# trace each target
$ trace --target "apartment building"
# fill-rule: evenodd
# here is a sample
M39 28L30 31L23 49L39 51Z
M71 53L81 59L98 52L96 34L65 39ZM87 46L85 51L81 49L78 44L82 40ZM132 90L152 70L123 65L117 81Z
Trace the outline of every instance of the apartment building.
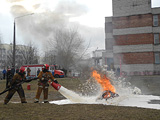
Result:
M39 56L37 56L33 53L35 52L33 47L32 49L30 46L20 45L16 45L16 59L15 64L16 62L16 67L20 67L23 64L28 64L25 62L31 59L32 61L32 63L38 63ZM3 69L9 67L7 66L11 67L13 65L12 61L13 63L13 45L11 44L0 44L0 69Z
M113 16L111 17L106 17L105 20L105 47L106 51L104 52L103 53L103 64L107 64L107 60L112 61L112 64L113 62L115 68L116 68L120 67L122 74L129 75L151 75L160 74L160 19L160 8L151 8L151 0L112 0L113 10Z

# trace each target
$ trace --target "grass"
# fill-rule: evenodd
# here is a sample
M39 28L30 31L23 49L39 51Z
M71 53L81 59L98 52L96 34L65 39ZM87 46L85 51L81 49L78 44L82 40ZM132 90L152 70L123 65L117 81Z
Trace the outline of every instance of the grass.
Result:
M3 105L3 100L7 93L0 95L0 120L159 120L160 118L160 110L148 109L133 107L129 107L113 106L105 105L99 104L101 105L91 104L74 104L66 105L44 104L43 103L35 104L33 103L37 88L37 81L31 81L33 82L23 84L23 87L25 91L26 97L28 103L26 104L17 103L17 104L11 102L20 102L20 100L18 94L16 93L11 100L8 105ZM71 90L78 91L78 89L77 89L79 85L84 83L85 82L78 79L64 78L62 79L58 79L58 82L63 86ZM49 90L49 101L64 99L64 97L58 92L53 88L50 85ZM3 91L5 87L5 80L0 80L0 91ZM27 85L31 83L31 90L27 90ZM43 101L43 93L40 100Z

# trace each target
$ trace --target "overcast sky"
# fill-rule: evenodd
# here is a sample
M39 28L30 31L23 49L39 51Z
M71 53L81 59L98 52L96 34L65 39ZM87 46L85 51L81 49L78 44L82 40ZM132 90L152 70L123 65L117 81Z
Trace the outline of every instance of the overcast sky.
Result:
M105 48L104 44L105 42L104 29L105 17L110 16L112 16L112 0L0 0L0 32L4 43L12 43L13 41L13 22L15 17L23 15L27 13L32 13L34 12L35 14L31 16L27 16L18 20L16 20L17 31L16 35L17 39L16 40L18 44L25 44L27 43L25 42L30 40L35 43L39 43L38 45L42 46L43 44L44 38L46 38L51 35L46 33L49 32L47 27L50 27L50 23L55 23L60 24L65 23L65 24L78 27L82 37L86 40L86 45L90 40L91 42L90 49L92 50L99 49L103 49ZM160 0L156 0L152 1L152 7L156 7L160 6ZM40 15L40 13L45 13L47 10L47 14ZM34 23L32 22L31 24L31 20L33 21L34 18ZM56 19L55 16L59 16ZM33 24L37 24L37 22L39 26ZM39 29L44 28L41 30ZM45 20L48 19L47 21ZM51 28L50 31L52 30ZM34 32L34 37L33 35Z

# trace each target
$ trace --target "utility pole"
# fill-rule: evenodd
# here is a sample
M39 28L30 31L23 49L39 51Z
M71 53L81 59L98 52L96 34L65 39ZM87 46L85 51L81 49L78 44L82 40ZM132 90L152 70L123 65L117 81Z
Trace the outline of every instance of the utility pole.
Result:
M28 14L20 16L14 18L14 22L13 35L13 63L12 63L15 70L15 61L16 47L16 21L15 20L19 18L21 18L27 16L35 14L33 13L29 14Z

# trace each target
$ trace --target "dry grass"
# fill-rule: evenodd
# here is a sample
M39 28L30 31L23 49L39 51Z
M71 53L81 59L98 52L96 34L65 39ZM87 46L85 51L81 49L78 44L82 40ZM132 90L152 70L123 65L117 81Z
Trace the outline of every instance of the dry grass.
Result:
M19 96L16 93L11 100L8 105L3 105L3 101L6 94L0 95L0 120L159 120L160 118L160 110L149 109L145 109L133 107L124 107L114 106L100 105L90 104L92 105L84 104L63 105L47 104L39 103L41 104L35 104L33 103L37 87L37 81L32 81L32 82L28 84L31 84L31 90L27 90L27 84L29 83L24 83L23 85L28 103L26 104L17 103L17 104L11 103L14 102L20 102ZM77 85L78 87L80 83L81 85L81 81L77 79L68 79L64 78L62 79L58 79L59 83L65 87L71 90L77 90ZM64 99L64 97L58 92L51 87L49 89L49 101ZM0 80L0 91L4 91L3 90L5 86L5 82L4 80ZM43 94L41 97L41 102L43 99Z

